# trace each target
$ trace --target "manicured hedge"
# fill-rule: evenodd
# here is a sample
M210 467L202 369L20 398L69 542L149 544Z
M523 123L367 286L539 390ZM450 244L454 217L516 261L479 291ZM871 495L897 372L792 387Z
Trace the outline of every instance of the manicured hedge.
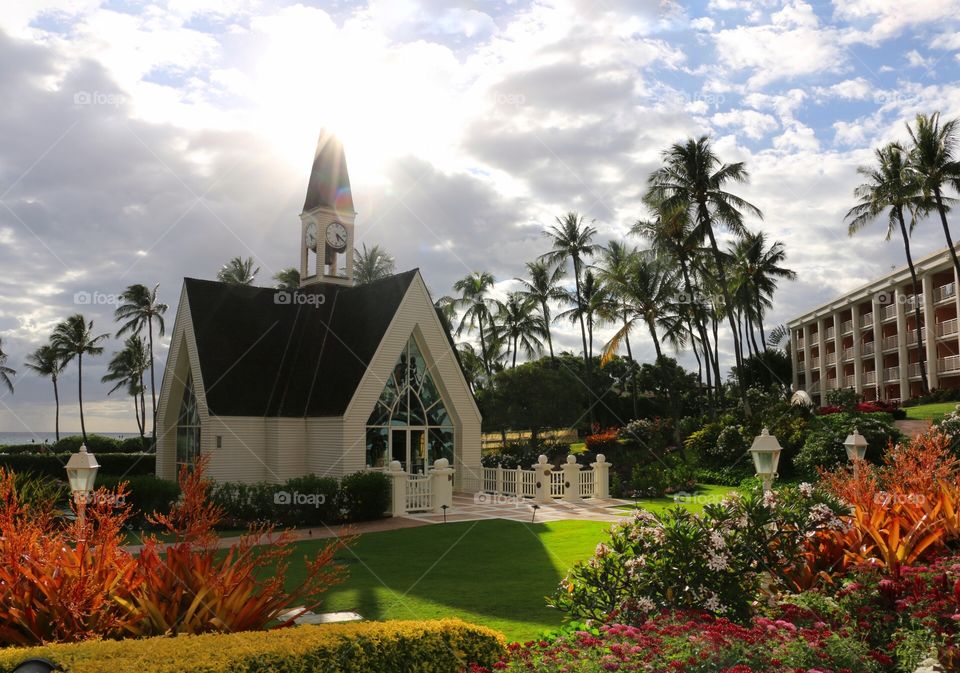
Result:
M59 454L14 454L10 455L0 454L0 467L12 470L19 473L26 472L58 478L65 478L65 466L70 456L69 452ZM97 461L100 465L99 475L127 476L150 475L155 474L156 454L143 453L123 454L108 454L95 454Z
M169 512L171 505L178 499L180 492L177 482L158 478L152 475L122 476L107 475L102 477L98 477L96 486L114 489L120 482L126 482L128 494L126 500L132 508L134 518L141 519L149 514L156 512L165 514Z
M184 673L365 673L380 671L419 673L450 673L462 670L471 662L490 667L505 654L504 637L490 629L451 619L435 621L362 622L319 626L302 626L274 631L102 641L0 650L0 671L11 670L19 662L32 657L48 658L73 673Z

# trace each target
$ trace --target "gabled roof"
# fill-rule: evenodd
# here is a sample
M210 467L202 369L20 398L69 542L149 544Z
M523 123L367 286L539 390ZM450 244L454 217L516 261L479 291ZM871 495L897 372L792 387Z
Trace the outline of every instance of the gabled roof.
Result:
M325 129L319 137L307 190L303 212L308 212L319 207L330 208L342 213L355 213L345 155L341 141Z
M367 285L353 287L324 283L313 284L297 291L301 303L277 301L278 296L291 296L275 289L237 286L211 281L186 278L184 287L190 310L209 413L222 416L342 416L418 270L414 269Z

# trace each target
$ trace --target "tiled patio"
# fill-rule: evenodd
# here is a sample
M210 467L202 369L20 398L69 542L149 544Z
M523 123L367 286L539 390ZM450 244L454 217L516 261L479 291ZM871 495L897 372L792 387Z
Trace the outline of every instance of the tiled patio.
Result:
M530 522L547 522L563 520L589 520L601 522L615 522L630 514L630 511L614 508L619 505L632 505L632 501L613 499L584 499L577 502L569 502L557 499L547 504L541 504L535 511L533 501L528 499L516 499L512 497L483 494L476 496L472 494L456 493L453 497L453 506L446 513L446 522L471 521L490 519L503 519ZM443 523L444 514L422 513L412 513L402 517L425 523Z

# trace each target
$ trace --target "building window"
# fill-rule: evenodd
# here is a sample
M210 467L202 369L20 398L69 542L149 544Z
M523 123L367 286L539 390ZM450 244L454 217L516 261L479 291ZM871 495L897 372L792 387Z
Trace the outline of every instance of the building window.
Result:
M447 458L452 466L454 459L454 431L453 424L431 375L427 371L426 363L412 335L386 382L382 393L367 423L366 440L366 463L368 467L385 467L393 460L398 460L407 472L422 473L439 458Z
M177 426L176 454L177 472L185 465L191 469L200 453L200 420L193 385L192 376L188 374L184 390Z

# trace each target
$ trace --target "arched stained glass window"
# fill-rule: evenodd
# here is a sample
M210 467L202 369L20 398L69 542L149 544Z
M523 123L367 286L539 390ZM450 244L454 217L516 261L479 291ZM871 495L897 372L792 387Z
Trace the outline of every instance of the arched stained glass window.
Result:
M200 452L200 421L191 373L188 374L184 389L177 426L176 454L177 472L183 466L193 467Z
M412 472L423 472L438 458L445 457L453 464L455 451L453 422L444 405L436 385L426 367L426 362L412 335L384 385L383 391L368 420L366 436L366 458L368 467L385 467L392 460L399 460L406 470Z

